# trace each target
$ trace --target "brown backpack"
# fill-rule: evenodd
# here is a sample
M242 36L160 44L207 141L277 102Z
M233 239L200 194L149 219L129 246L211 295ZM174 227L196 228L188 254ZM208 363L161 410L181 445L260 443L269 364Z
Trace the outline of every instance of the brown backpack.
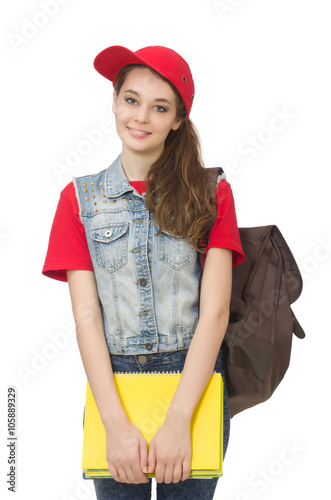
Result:
M276 225L260 227L239 228L242 246L245 254L245 262L233 268L233 280L229 323L223 345L226 354L227 384L231 417L240 412L268 400L283 378L289 365L293 333L299 338L304 338L305 334L294 314L290 306L300 295L302 290L302 277L291 251ZM224 178L223 170L218 168L207 168L207 175L213 199L215 198L217 178Z

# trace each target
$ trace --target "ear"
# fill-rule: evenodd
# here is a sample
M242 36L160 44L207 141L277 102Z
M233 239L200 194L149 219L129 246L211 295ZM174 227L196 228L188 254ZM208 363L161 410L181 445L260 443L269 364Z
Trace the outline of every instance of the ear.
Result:
M116 115L116 111L117 99L117 95L115 89L113 92L113 99L112 110L115 115Z
M179 120L175 122L171 129L174 130L178 130L178 129L180 126L182 122L183 121Z

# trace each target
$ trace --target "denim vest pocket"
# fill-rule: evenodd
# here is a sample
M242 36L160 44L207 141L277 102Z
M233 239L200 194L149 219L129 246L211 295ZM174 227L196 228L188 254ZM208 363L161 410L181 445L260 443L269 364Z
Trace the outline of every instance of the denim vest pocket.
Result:
M91 237L93 241L96 255L96 261L97 265L111 272L113 272L126 265L128 260L128 233L129 223L112 223L110 224L104 224L101 226L91 229Z
M174 269L177 270L191 263L194 252L194 248L186 243L185 238L181 237L174 237L170 235L171 234L162 231L158 237L158 256L159 260Z

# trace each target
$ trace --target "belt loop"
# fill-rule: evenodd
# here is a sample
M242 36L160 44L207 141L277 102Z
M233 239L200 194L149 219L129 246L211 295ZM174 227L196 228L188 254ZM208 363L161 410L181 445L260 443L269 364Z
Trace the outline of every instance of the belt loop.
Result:
M122 354L122 348L120 340L120 337L117 331L115 336L117 352L120 354Z
M182 326L177 326L177 335L178 349L180 349L184 348L184 344L182 332L183 328Z

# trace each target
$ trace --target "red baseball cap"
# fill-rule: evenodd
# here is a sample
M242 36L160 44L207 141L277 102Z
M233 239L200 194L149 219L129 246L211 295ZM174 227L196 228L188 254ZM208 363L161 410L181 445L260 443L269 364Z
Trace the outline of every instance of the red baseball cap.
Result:
M192 75L189 67L186 61L177 53L173 50L162 46L150 46L142 48L134 52L122 46L112 46L105 49L98 54L94 61L94 67L100 74L111 81L115 84L118 73L121 68L130 64L142 64L148 66L171 82L176 88L182 97L186 107L187 113L187 120L190 113L194 97L194 84Z

